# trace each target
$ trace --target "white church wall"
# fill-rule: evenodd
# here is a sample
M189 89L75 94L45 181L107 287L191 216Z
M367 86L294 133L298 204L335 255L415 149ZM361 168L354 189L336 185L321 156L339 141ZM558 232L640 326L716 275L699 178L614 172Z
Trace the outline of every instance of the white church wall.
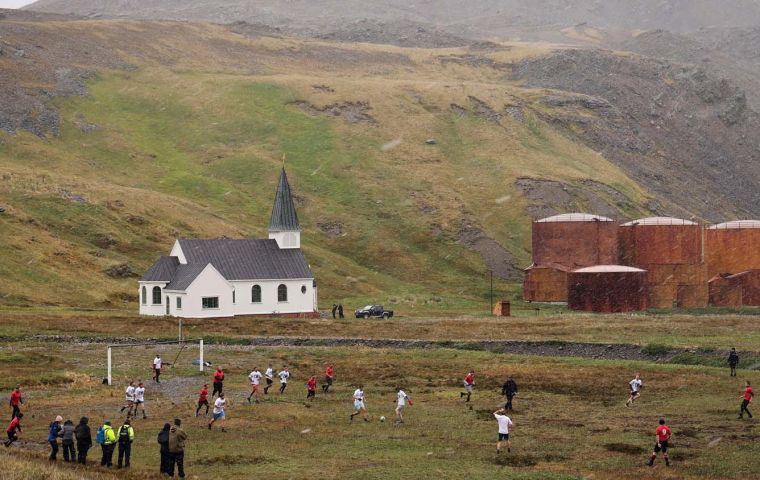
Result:
M170 307L170 315L186 318L209 318L234 316L234 311L232 295L233 288L212 265L208 265L184 292L170 292L172 303ZM203 297L211 298L218 297L218 308L203 308ZM182 296L182 310L176 308L176 296Z
M235 315L243 315L287 314L294 313L309 313L315 310L316 294L312 279L303 279L299 280L272 280L250 281L231 281L236 292ZM253 285L259 285L261 289L261 303L252 303L252 289ZM278 288L282 283L287 287L287 302L278 302ZM301 291L305 286L305 292Z
M281 249L285 249L300 248L300 232L296 231L290 231L274 232L270 231L268 238L273 239L277 241L278 245Z
M139 282L138 296L139 306L139 311L141 315L160 316L166 315L166 307L165 300L166 295L163 288L168 283L164 282ZM155 286L161 288L160 303L156 304L153 303L153 290ZM145 302L143 300L143 296L142 291L144 285L146 292Z

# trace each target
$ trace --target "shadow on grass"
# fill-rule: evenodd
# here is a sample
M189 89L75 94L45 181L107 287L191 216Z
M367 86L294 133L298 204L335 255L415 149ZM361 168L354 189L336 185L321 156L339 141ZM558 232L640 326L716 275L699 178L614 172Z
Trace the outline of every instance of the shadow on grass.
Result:
M604 443L604 448L608 451L627 454L632 455L644 455L648 453L648 449L639 445L635 445L623 443Z

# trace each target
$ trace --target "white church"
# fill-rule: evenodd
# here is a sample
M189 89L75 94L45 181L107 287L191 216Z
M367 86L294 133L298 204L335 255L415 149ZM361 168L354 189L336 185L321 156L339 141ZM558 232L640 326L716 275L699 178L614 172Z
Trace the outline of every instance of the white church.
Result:
M268 239L177 239L169 255L160 258L139 281L139 312L144 315L192 318L227 317L238 315L285 316L318 317L316 280L300 247L300 227L284 167L280 176L270 222Z

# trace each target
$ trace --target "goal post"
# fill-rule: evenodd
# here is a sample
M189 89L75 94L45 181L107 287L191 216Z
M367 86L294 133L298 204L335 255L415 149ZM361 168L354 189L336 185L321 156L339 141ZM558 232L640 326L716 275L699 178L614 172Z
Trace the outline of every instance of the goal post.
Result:
M111 344L107 345L107 375L106 379L108 385L112 385L113 358L112 349L135 347L151 346L174 345L180 345L183 349L188 345L193 345L197 343L199 350L199 371L203 373L205 364L204 355L204 339L192 340L168 341L155 342L133 343Z

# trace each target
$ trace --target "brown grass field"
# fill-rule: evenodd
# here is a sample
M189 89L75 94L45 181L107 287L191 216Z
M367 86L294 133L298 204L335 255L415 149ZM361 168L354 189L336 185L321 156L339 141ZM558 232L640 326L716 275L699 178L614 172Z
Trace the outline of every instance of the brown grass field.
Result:
M725 350L733 346L740 350L760 352L760 315L742 315L628 314L600 315L571 312L551 313L540 316L522 316L499 318L482 316L416 317L398 316L387 321L355 319L347 308L344 321L330 318L315 319L239 318L197 320L187 319L182 322L186 338L204 337L239 341L246 336L346 337L378 339L473 340L515 340L637 344L643 346L654 344L690 348L708 348ZM101 338L116 336L172 340L177 338L178 319L171 318L149 318L122 311L63 311L50 313L44 309L1 309L0 338L30 335L77 335Z
M274 478L343 478L359 475L366 478L442 477L547 479L556 478L749 478L760 469L757 422L736 420L742 379L760 380L757 372L743 369L735 380L724 368L674 365L648 362L532 357L440 348L426 350L310 347L260 347L208 344L206 359L225 368L230 402L228 433L205 431L205 419L193 419L193 407L200 384L211 381L209 370L203 376L189 362L197 356L197 349L182 350L174 368L167 369L161 387L148 383L147 404L149 420L137 420L132 469L119 478L157 478L158 449L155 438L162 424L177 416L183 418L189 435L186 465L190 478L240 478L254 474ZM0 478L112 478L113 473L94 467L78 469L62 464L52 470L47 464L46 428L56 414L75 420L87 414L95 426L107 417L118 424L125 380L150 377L148 366L155 352L172 362L179 352L178 346L134 347L114 350L114 387L103 386L105 344L86 343L91 336L170 336L176 324L167 319L137 319L128 315L5 315L0 353L1 389L4 393L20 382L27 398L24 435L18 445L0 452L4 466ZM245 320L188 323L187 336L218 334L239 340L250 334L314 334L375 337L479 339L498 329L526 338L538 337L545 318L505 319L471 318L446 320L401 318L393 322L262 320L248 333ZM255 365L263 370L270 361L276 369L288 363L294 376L284 396L271 395L257 406L244 401L248 391L246 375ZM495 454L496 423L489 414L503 401L498 390L508 374L521 386L515 404L512 453ZM691 346L724 338L741 346L741 338L753 329L752 317L731 317L736 329L733 336L719 328L719 320L695 316L691 327L684 322L679 333ZM607 338L621 342L631 340L624 330L615 336L612 329L632 319L626 316L564 316L548 319L580 339L608 323ZM645 466L658 417L665 416L674 432L671 469L659 462L653 470ZM331 394L320 394L308 409L304 404L306 378L313 373L320 378L326 363L335 363L337 381ZM394 385L402 385L415 401L407 410L407 423L399 427L377 421L380 415L393 418ZM348 424L352 392L358 382L364 383L372 422ZM470 409L459 397L461 378L470 367L477 371L476 389ZM636 371L641 373L646 386L641 400L626 409L627 383ZM34 332L63 333L81 337L81 343L19 338ZM679 323L679 317L644 316L642 328ZM100 458L97 446L90 458Z

